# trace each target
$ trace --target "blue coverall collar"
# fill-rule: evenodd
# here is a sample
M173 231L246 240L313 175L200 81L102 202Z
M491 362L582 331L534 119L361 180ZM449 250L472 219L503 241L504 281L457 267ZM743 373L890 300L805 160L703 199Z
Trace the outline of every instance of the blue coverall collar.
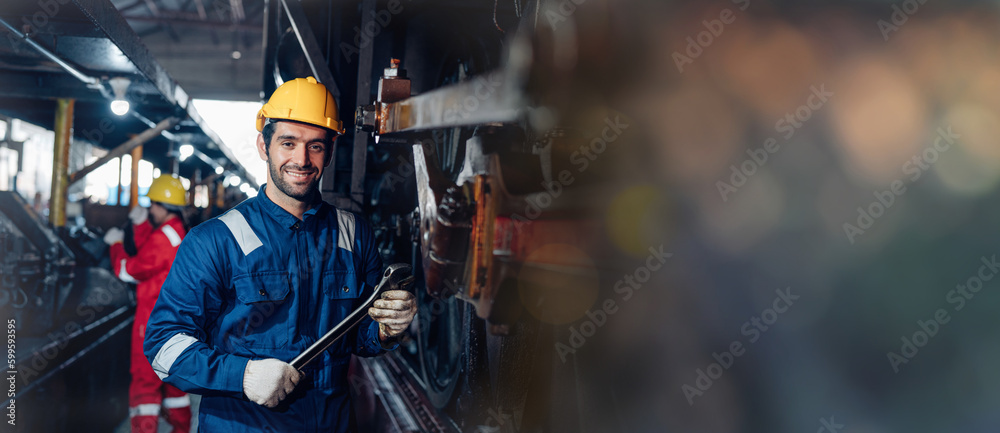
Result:
M272 201L265 193L266 183L261 185L256 198L259 200L261 206L280 226L288 228L294 228L300 221L299 219L282 208ZM321 209L323 204L325 203L317 192L310 208L303 214L303 221L315 216Z

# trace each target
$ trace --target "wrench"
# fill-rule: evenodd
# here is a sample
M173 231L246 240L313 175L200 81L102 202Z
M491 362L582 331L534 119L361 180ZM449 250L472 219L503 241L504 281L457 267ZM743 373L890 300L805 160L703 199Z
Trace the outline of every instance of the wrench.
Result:
M367 310L371 307L375 300L379 299L384 292L392 290L410 290L415 279L412 273L412 266L400 263L389 265L384 272L381 280L366 301L351 313L341 322L335 326L315 343L291 361L291 365L298 370L300 370L354 328L367 314ZM371 287L365 284L365 288Z

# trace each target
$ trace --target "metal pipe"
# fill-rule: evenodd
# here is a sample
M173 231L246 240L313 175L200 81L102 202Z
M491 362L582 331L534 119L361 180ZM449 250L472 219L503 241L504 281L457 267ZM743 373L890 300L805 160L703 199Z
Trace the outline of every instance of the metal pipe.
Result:
M138 205L138 172L139 162L142 157L143 149L142 145L140 145L131 150L131 162L129 208L132 209Z
M168 157L170 157L172 162L171 165L171 174L175 176L179 176L179 166L180 160L178 146L176 141L170 143L170 147L168 153Z
M83 82L90 88L100 90L103 95L113 99L113 97L101 83L99 79L86 75L32 39L26 34L21 32L0 17L0 24L37 51L50 60L54 62L78 79Z
M224 169L224 167L216 161L209 157L199 150L195 149L192 156L195 156L208 165L214 170L220 167Z
M155 128L157 124L151 120L139 113L135 110L130 110L129 113L135 118L146 125L150 128ZM177 141L178 139L176 136L168 131L165 130L160 133L163 137L171 141Z
M71 185L80 180L88 174L109 161L113 159L121 156L129 152L134 148L157 136L163 131L172 127L181 120L177 117L169 117L158 123L155 127L142 132L110 151L103 157L91 164L69 175L69 184Z
M322 55L314 34L308 24L308 19L306 15L298 1L291 3L287 0L279 0L286 16L304 54L303 58L305 59L313 75L321 84L325 85L332 95L337 99L341 96L339 88L332 73ZM366 15L362 19L371 18Z
M130 15L125 17L127 21L131 22L152 23L193 27L234 31L261 32L262 27L249 24L215 21L196 21L188 20L186 16L160 17L138 16ZM197 18L196 14L187 14L193 17Z
M65 226L66 220L66 208L69 182L68 169L70 144L72 135L72 129L74 113L74 99L58 99L54 128L54 148L49 221L55 227Z
M119 159L118 171L117 176L117 187L116 191L115 202L116 206L121 206L122 204L124 192L122 175L123 167L123 160Z
M201 168L196 168L193 176L191 180L191 185L188 191L187 201L189 205L194 206L196 193L196 186L202 183Z

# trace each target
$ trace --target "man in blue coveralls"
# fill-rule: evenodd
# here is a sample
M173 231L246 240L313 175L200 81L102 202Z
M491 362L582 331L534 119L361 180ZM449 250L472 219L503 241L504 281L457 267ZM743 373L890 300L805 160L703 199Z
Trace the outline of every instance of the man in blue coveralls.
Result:
M359 327L299 372L288 363L348 315L367 294L363 285L376 286L383 270L371 227L363 220L322 201L316 185L332 157L333 139L343 131L333 99L324 86L311 77L289 81L279 87L257 115L258 153L268 164L267 182L256 197L244 201L226 213L193 228L181 244L148 323L143 349L158 377L182 390L203 395L198 415L202 431L214 432L284 431L289 432L346 432L354 430L347 383L349 355L374 356L397 347L395 340L406 330L417 311L412 293L392 290L376 301Z

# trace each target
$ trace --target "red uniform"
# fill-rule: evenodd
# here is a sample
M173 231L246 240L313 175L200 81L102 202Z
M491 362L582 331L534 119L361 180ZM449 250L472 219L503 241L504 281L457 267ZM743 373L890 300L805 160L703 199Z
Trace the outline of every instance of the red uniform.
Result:
M169 272L179 245L186 233L181 219L172 218L155 229L148 221L133 226L137 252L136 256L128 256L120 242L111 246L110 253L114 273L123 281L138 283L136 296L137 302L136 314L132 329L131 350L130 418L133 432L156 433L161 407L165 410L165 418L173 427L174 432L187 433L190 428L191 416L189 396L178 389L161 381L143 354L143 342L147 322L158 297L161 287Z

